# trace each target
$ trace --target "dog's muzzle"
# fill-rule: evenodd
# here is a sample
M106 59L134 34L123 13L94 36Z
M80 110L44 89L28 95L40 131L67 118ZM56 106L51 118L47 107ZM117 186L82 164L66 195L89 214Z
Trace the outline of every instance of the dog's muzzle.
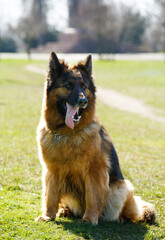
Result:
M88 100L85 98L79 98L78 101L78 106L81 108L86 108L88 103Z
M80 94L79 92L79 97L77 101L79 109L80 108L86 108L88 103L88 101L84 93L82 91Z

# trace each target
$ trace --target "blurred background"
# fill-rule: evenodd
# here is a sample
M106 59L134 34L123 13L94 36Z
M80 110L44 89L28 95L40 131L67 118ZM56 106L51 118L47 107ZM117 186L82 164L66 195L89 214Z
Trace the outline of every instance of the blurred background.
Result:
M14 240L23 239L30 240L43 239L80 240L91 239L108 240L120 239L156 240L165 239L165 163L165 28L165 0L0 0L0 210L0 239L9 239ZM71 65L85 59L88 52L92 53L95 83L97 87L97 114L100 120L111 135L118 153L122 170L125 177L133 183L137 195L142 196L144 200L154 204L157 212L157 221L153 226L146 223L132 224L128 222L124 224L116 223L101 223L96 227L84 224L73 218L57 219L57 224L52 223L42 224L35 223L34 219L41 214L41 165L39 164L36 139L36 128L40 117L46 69L48 68L48 58L52 50L56 52L59 59L63 59Z
M88 52L101 54L104 53L132 53L165 52L165 0L112 0L11 0L0 0L0 52L14 52L39 53L48 53L53 50L58 53L86 53Z

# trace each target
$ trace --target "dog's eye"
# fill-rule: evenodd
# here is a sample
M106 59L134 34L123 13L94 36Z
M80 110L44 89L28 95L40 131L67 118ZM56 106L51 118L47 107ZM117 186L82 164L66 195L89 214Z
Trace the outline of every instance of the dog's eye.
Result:
M66 85L65 86L68 90L72 90L73 88L73 84L71 83L69 83Z
M86 84L82 84L82 89L85 90L86 90L87 86Z

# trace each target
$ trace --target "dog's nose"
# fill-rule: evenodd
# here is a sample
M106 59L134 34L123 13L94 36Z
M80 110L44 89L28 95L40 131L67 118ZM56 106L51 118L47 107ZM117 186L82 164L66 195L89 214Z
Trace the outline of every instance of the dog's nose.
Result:
M88 100L85 98L80 98L79 97L78 102L79 107L84 108L87 106Z

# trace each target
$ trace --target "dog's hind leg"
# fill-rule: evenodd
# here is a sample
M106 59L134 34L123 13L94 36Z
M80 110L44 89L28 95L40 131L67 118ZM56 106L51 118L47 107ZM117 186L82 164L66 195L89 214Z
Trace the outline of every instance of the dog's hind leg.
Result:
M154 222L154 221L156 217L155 211L153 205L144 201L139 197L133 195L134 189L131 183L127 180L120 180L110 185L110 188L108 201L106 205L103 210L103 220L108 221L122 221L122 222L126 219L127 219L133 222L139 221L143 221Z
M128 181L123 180L119 180L114 183L110 185L109 192L109 194L107 202L104 208L103 209L101 219L103 219L105 221L119 221L124 219L121 219L121 213L124 207L125 202L127 201L128 195L133 195L133 188L132 184Z

